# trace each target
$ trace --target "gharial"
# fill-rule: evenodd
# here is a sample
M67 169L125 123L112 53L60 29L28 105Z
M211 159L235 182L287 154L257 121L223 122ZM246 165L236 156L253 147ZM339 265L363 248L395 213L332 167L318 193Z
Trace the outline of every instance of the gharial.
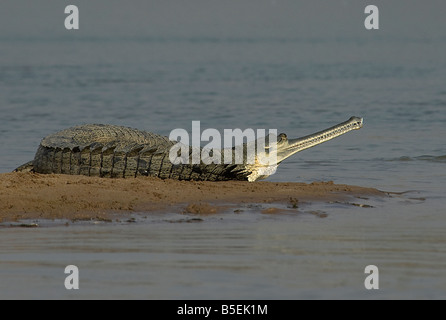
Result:
M246 156L241 164L223 162L206 164L202 161L198 164L173 164L169 157L169 151L177 142L171 140L167 137L144 131L115 125L90 124L73 127L45 137L41 142L34 159L19 167L14 171L28 171L47 174L52 173L107 177L121 177L152 176L182 180L208 180L212 181L231 180L242 180L255 181L266 177L275 171L275 167L287 158L296 153L332 139L355 129L360 129L363 124L363 118L352 117L346 121L322 131L296 139L288 139L286 135L282 133L271 138L277 139L276 156L276 163L265 165L259 163L256 158L254 163L246 161ZM270 153L267 146L262 150L256 150L256 157ZM236 152L233 147L230 152ZM242 146L246 149L246 143Z

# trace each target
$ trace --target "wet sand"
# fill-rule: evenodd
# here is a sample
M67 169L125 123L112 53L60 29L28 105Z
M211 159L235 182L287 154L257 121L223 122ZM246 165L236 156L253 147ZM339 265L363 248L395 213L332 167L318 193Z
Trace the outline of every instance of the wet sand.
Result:
M350 197L385 196L384 192L371 188L339 184L331 182L298 183L292 182L244 182L238 181L220 182L163 180L151 177L143 177L131 179L112 179L93 177L50 174L46 175L31 173L2 173L0 177L0 222L28 219L82 219L103 220L110 219L111 215L139 212L148 212L172 209L186 213L211 214L228 207L248 203L285 203L296 207L300 201L310 202L317 201L339 201Z

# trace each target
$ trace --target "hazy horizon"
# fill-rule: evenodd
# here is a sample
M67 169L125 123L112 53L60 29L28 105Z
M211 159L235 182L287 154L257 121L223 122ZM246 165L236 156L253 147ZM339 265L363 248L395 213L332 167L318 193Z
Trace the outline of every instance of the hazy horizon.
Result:
M445 22L443 14L446 10L446 1L430 1L400 0L389 2L379 0L367 1L339 0L335 1L311 0L300 1L282 0L236 0L222 1L198 0L180 1L176 0L162 1L150 1L136 0L126 1L108 0L59 2L55 0L25 1L2 0L0 14L0 38L49 38L57 36L76 37L175 37L208 36L225 38L232 37L294 37L298 38L372 36L399 36L421 38L445 37ZM80 30L70 32L64 28L64 8L70 4L78 5L80 13ZM380 13L380 30L371 31L364 28L364 8L370 4L377 5Z

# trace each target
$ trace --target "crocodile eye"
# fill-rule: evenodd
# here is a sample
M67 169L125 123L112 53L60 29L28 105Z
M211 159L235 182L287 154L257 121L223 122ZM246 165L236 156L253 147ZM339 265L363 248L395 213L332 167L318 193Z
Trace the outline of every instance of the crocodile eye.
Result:
M287 135L284 133L280 133L278 137L278 142L282 142L287 140Z

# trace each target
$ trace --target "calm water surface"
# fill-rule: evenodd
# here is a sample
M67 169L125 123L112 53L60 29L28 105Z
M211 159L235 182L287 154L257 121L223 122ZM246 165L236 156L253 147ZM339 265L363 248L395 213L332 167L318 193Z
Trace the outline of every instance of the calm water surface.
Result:
M328 181L372 187L382 190L403 193L380 199L350 199L367 207L338 203L304 204L293 212L274 215L261 214L261 206L247 206L238 214L231 211L186 222L195 216L180 215L181 207L167 214L158 213L135 215L137 223L74 223L38 221L40 228L0 228L0 298L259 298L263 299L334 298L446 298L446 213L445 209L446 153L446 36L441 34L434 37L392 33L329 36L322 30L308 37L301 33L247 31L240 33L198 32L189 24L184 32L157 35L156 31L131 34L123 32L115 35L102 31L92 35L86 32L70 37L63 34L16 33L2 30L0 37L0 172L8 172L32 158L41 138L69 126L85 123L108 123L130 126L166 135L174 128L190 129L191 121L200 119L202 128L275 128L292 138L312 133L348 119L352 115L364 117L364 128L325 144L298 154L283 163L269 181ZM80 290L75 292L64 289L64 268L71 263L80 268ZM364 287L364 267L371 264L378 266L380 273L380 290L367 291Z

